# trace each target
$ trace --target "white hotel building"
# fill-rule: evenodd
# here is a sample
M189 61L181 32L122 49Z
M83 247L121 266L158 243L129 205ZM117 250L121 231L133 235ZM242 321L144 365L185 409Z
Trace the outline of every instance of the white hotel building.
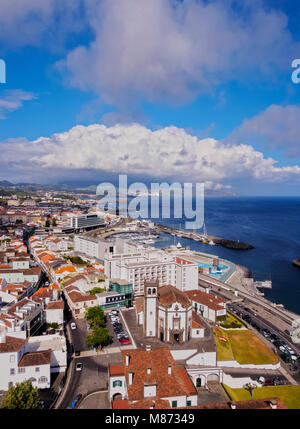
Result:
M117 238L113 241L107 241L95 238L84 236L76 236L74 241L75 243L75 250L88 256L96 258L103 264L104 270L104 274L109 278L116 278L125 280L132 284L135 296L144 295L144 280L158 280L160 286L170 284L183 291L198 289L198 264L190 261L181 256L148 246L136 243L130 240L121 238Z
M145 280L158 280L160 286L170 284L183 291L198 289L198 264L194 263L176 255L172 255L160 250L148 250L139 253L123 254L115 255L107 253L105 260L104 269L105 274L110 278L120 278L126 280L133 285L134 295L136 296L144 294L144 284Z

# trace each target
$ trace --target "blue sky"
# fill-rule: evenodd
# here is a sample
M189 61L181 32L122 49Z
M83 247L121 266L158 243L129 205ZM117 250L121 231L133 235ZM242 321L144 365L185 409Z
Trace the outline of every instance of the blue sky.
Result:
M59 0L3 0L0 22L0 57L6 61L8 82L0 85L0 144L2 163L2 180L51 183L72 181L86 183L97 183L105 178L125 173L134 178L175 181L205 181L207 189L248 195L300 195L300 86L291 81L291 60L300 57L300 12L298 1L264 0L243 1L197 0L136 1Z

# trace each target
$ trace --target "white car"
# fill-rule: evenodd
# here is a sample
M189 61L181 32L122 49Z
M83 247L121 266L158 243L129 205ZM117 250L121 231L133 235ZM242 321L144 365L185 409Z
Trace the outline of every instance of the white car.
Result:
M76 329L76 325L73 321L71 324L72 325L70 325L72 330L75 330Z
M76 371L81 371L83 366L83 364L79 362L79 363L76 364Z

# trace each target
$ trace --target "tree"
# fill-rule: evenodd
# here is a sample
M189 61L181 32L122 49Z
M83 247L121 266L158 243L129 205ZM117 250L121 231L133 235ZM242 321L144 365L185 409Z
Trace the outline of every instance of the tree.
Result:
M89 291L89 294L93 294L91 295L103 293L105 290L104 288L96 287L95 287Z
M92 326L103 325L105 321L104 315L104 311L103 310L100 306L95 306L97 307L91 307L87 309L86 314L86 318Z
M251 397L253 397L253 393L254 389L258 386L255 384L250 382L246 384L243 387L250 393Z
M30 380L26 380L26 381L19 383L9 388L5 395L3 399L3 408L10 409L35 409L39 407L39 402L40 400L38 390L36 387L34 388Z
M111 340L111 336L109 334L109 330L105 328L99 327L94 327L92 333L87 336L86 340L86 344L91 346L96 347L100 346L101 348Z
M52 322L54 323L46 323L47 330L48 329L53 329L58 330L59 328L59 324L56 322Z

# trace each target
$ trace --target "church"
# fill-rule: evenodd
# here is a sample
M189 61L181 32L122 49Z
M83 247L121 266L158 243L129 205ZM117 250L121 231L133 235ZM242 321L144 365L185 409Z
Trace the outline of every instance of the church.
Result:
M143 333L145 338L157 338L162 342L174 344L181 344L186 342L193 338L203 338L205 326L202 322L200 317L193 309L191 301L185 293L171 285L159 286L158 280L147 280L144 286L144 297L136 298L136 311L138 324L143 326Z

